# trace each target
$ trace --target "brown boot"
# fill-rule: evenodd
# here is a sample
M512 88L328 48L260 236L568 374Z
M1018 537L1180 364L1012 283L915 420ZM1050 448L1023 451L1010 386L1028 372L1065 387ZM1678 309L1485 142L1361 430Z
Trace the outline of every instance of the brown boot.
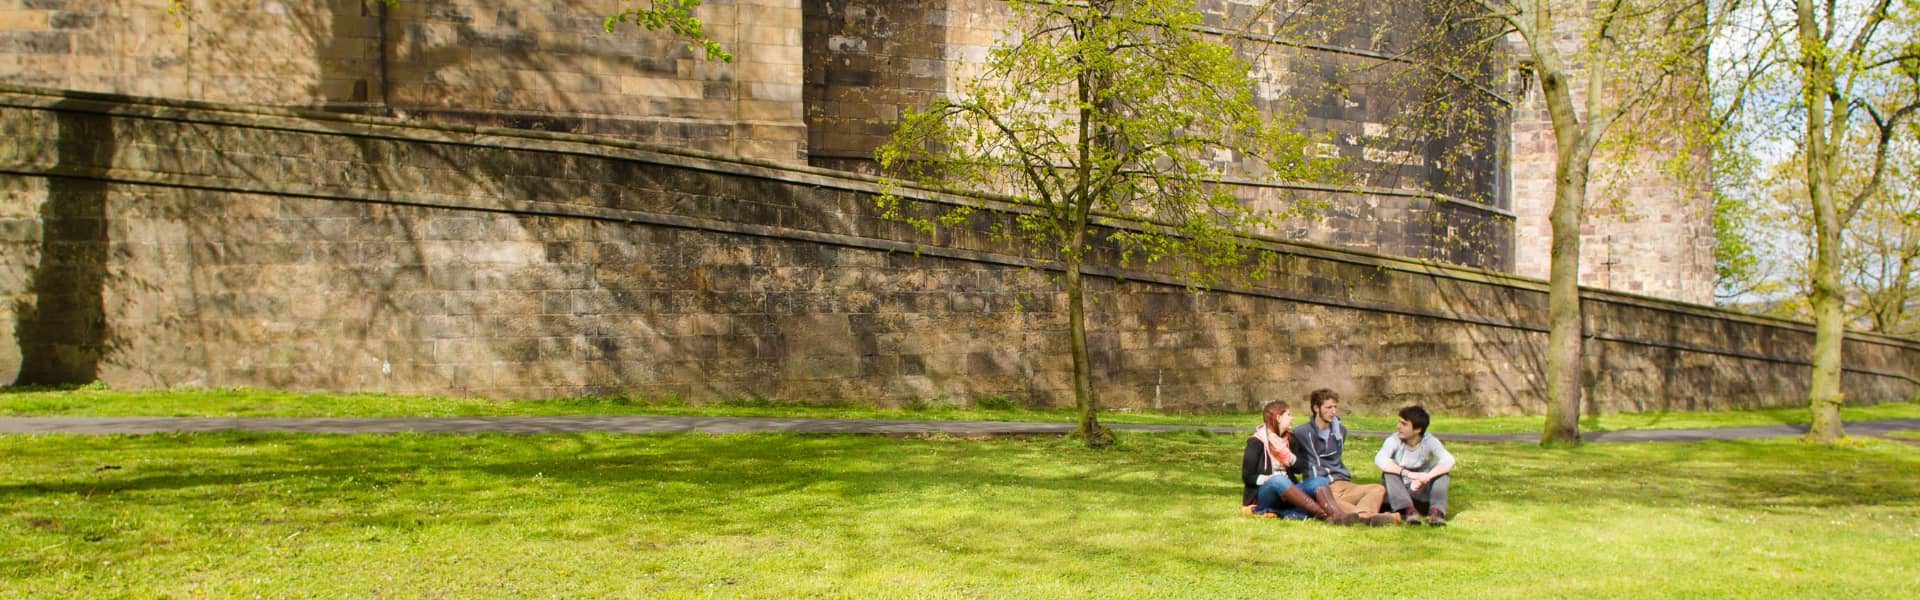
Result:
M1288 503L1301 509L1314 519L1325 521L1329 520L1328 515L1313 499L1309 497L1296 486L1292 486L1281 494L1281 498Z
M1380 526L1397 525L1402 522L1400 517L1397 513L1387 512L1374 514L1365 519L1368 525L1377 527Z
M1360 522L1360 517L1356 514L1347 512L1342 509L1330 488L1323 487L1315 491L1315 498L1327 515L1326 520L1330 524L1343 525L1352 525Z

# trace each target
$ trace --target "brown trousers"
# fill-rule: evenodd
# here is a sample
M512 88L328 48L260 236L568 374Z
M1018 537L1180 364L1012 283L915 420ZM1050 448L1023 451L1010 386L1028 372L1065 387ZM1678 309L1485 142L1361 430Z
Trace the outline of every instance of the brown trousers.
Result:
M1347 480L1335 480L1328 486L1344 511L1356 513L1362 517L1371 516L1379 512L1386 495L1385 486L1378 484L1359 485Z

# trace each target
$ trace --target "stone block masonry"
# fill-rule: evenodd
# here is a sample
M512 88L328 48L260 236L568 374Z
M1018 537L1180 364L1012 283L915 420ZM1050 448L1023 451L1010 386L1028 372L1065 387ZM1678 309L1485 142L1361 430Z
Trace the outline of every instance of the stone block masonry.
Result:
M734 63L703 60L670 33L603 29L604 16L633 4L614 0L405 0L390 8L375 0L185 0L185 14L169 14L170 0L0 1L0 82L29 86L390 115L439 122L597 135L770 161L872 172L872 151L890 135L902 111L964 89L1008 27L1011 14L1001 0L707 0L696 11L710 37L734 53ZM1310 197L1326 205L1326 218L1299 218L1264 234L1544 277L1553 156L1538 99L1498 82L1513 80L1513 56L1465 54L1466 43L1420 47L1422 35L1458 14L1448 2L1298 2L1261 15L1260 2L1195 0L1208 26L1229 37L1252 66L1255 102L1273 114L1294 116L1301 130L1326 137L1318 150L1346 160L1344 188L1244 188L1241 198L1258 205L1279 196ZM1639 176L1597 192L1583 235L1582 284L1687 301L1708 301L1713 279L1708 193L1656 176ZM1647 164L1608 155L1600 166L1631 174L1673 158L1671 143L1632 152ZM1260 170L1244 157L1217 158L1237 178ZM1442 115L1427 115L1419 107L1450 107ZM1704 153L1690 160L1703 173Z
M1690 302L1712 302L1715 278L1712 186L1705 176L1712 164L1702 141L1687 139L1693 127L1673 121L1702 123L1710 103L1704 85L1691 85L1674 92L1694 97L1686 108L1668 108L1669 114L1656 118L1641 114L1628 114L1609 136L1610 140L1595 157L1587 204L1580 213L1579 284ZM1548 216L1554 200L1556 153L1552 123L1538 85L1519 90L1511 127L1513 210L1517 215L1515 273L1545 278L1550 270L1552 231ZM1563 35L1557 43L1568 57L1578 55L1583 22L1576 19L1561 23ZM1585 77L1575 77L1572 99L1582 112L1590 98ZM1642 140L1628 148L1619 147L1618 139L1633 134ZM1693 58L1701 63L1697 78L1705 81L1704 55ZM1606 94L1624 93L1618 86L1608 86ZM1634 134L1621 129L1645 130Z
M1293 218L1262 234L1347 248L1512 271L1515 215L1505 209L1502 128L1492 126L1507 110L1501 99L1478 91L1451 100L1461 113L1489 123L1483 128L1442 136L1418 132L1416 113L1450 86L1428 80L1435 72L1395 58L1412 54L1404 37L1430 26L1431 15L1370 3L1347 5L1315 3L1277 12L1256 19L1250 4L1205 0L1196 3L1213 27L1254 21L1256 34L1224 38L1249 63L1257 87L1252 101L1271 114L1285 117L1305 132L1326 135L1320 151L1341 157L1348 177L1344 185L1256 185L1241 179L1266 168L1245 157L1221 156L1220 169L1240 181L1235 194L1254 208L1282 213L1308 202L1325 207L1310 217ZM961 94L982 71L991 48L1009 35L1017 15L1001 0L935 0L845 1L802 1L809 165L870 174L879 171L872 154L892 135L901 116L941 96ZM1308 45L1293 37L1319 40Z
M927 235L875 214L876 180L819 169L737 160L570 135L404 122L371 117L3 87L1 94L0 201L0 329L0 381L99 381L118 387L223 386L523 397L624 393L703 400L751 396L794 402L849 400L889 405L933 399L961 403L1000 394L1038 406L1071 405L1063 298L1049 268L983 233L1012 208L992 199L918 193L909 208L931 211L962 202L983 209L967 228ZM1267 277L1194 293L1171 265L1119 264L1109 248L1095 256L1090 324L1096 382L1108 406L1240 410L1324 386L1339 389L1360 410L1381 411L1417 401L1451 414L1539 413L1546 295L1536 279L1266 239L1278 267ZM1812 333L1806 325L1615 293L1587 292L1590 411L1797 405L1803 392ZM1911 399L1920 343L1859 334L1849 341L1845 390L1856 403Z
M627 26L607 33L602 20L631 4L613 0L406 0L389 8L377 0L187 0L185 13L169 14L169 0L75 0L14 6L0 1L0 81L14 84L204 100L325 108L343 112L384 113L449 122L604 135L777 161L804 162L806 133L802 119L799 0L708 0L696 11L708 34L735 55L732 64L699 58L677 37Z

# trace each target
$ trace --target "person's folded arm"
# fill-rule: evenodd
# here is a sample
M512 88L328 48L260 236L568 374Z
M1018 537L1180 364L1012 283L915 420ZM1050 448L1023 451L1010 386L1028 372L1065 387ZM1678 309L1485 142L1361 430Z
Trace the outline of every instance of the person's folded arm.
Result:
M1397 437L1389 435L1374 458L1375 465L1385 474L1400 474L1405 471L1392 460L1392 453L1398 441Z

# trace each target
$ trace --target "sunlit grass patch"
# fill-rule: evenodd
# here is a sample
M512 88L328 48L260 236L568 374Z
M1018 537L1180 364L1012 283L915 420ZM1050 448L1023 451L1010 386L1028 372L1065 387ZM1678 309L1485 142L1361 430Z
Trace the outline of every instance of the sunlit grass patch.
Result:
M0 436L0 597L484 596L697 597L1246 597L1281 583L1366 597L1409 594L1407 579L1380 576L1383 565L1422 575L1422 590L1442 596L1740 596L1758 590L1781 596L1911 597L1915 579L1900 575L1920 544L1920 448L1882 439L1833 448L1783 439L1685 444L1611 444L1550 451L1523 444L1449 444L1461 460L1450 527L1369 529L1245 518L1237 513L1240 437L1193 433L1124 435L1120 448L1098 452L1051 438L990 440L785 435L310 435L225 433L136 436ZM1379 441L1355 439L1350 454L1363 455ZM1355 463L1362 481L1378 475Z
M600 396L524 400L377 394L329 394L250 389L115 390L95 385L72 389L0 389L0 416L195 416L218 417L427 417L589 415L653 415L1071 422L1077 416L1069 409L1024 409L1005 397L989 396L969 400L941 399L892 408L840 401L809 403L783 402L754 397L697 403L671 398ZM1580 427L1587 431L1607 431L1773 425L1808 421L1805 407L1725 411L1659 411L1583 416ZM1258 415L1238 413L1189 414L1133 410L1108 410L1100 415L1105 422L1117 423L1252 427ZM1538 416L1470 417L1437 413L1432 424L1434 432L1489 433L1539 432L1544 421ZM1920 403L1905 403L1841 407L1844 420L1920 418ZM1391 414L1350 414L1345 417L1348 427L1379 431L1392 430L1396 417Z

